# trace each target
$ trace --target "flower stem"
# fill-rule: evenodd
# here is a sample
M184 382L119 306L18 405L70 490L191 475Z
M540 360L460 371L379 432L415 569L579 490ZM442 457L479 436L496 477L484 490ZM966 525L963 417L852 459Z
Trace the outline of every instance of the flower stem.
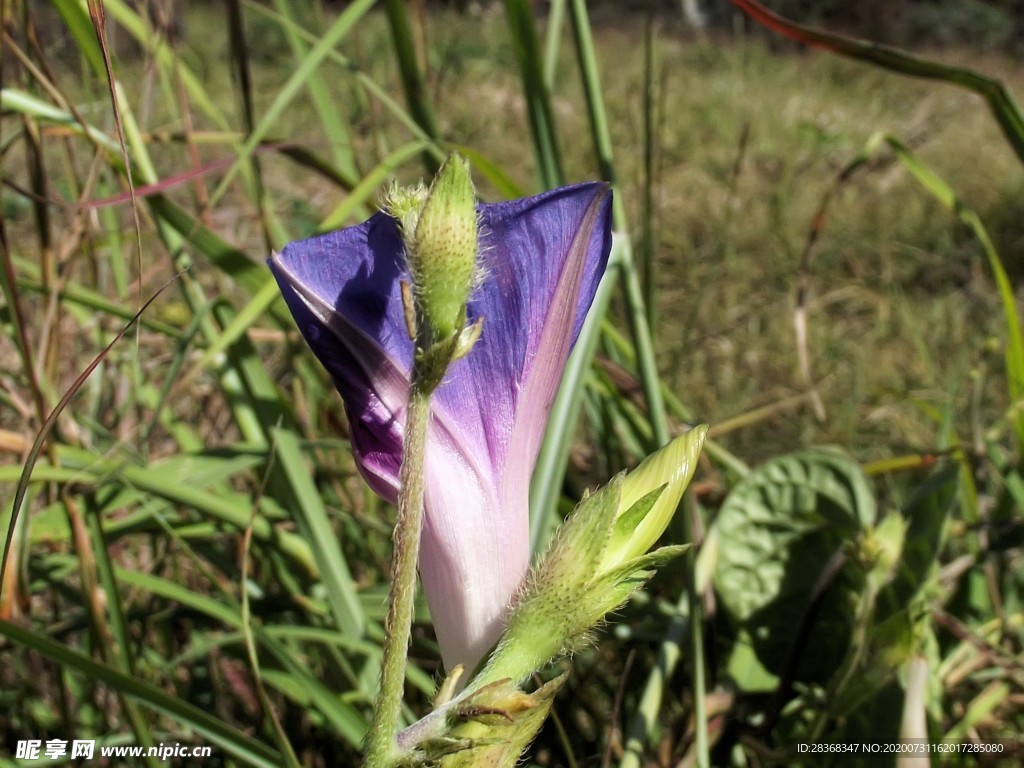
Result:
M399 754L396 739L400 725L407 657L414 608L419 548L424 515L424 464L427 429L429 421L432 377L419 375L421 366L414 366L407 407L397 515L388 612L386 621L380 689L375 703L373 721L368 737L365 768L386 768L396 764Z

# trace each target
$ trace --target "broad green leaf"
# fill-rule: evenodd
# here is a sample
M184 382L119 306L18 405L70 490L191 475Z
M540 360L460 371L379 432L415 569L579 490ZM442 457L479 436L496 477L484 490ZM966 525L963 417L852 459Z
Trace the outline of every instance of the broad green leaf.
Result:
M807 611L810 598L826 568L875 517L875 504L868 481L855 461L837 450L817 449L778 457L748 474L729 494L712 529L718 552L712 581L728 616L751 637L759 659L771 673L779 673ZM804 665L804 673L816 678L829 674L844 654L858 575L847 567L831 585L813 625L814 658Z

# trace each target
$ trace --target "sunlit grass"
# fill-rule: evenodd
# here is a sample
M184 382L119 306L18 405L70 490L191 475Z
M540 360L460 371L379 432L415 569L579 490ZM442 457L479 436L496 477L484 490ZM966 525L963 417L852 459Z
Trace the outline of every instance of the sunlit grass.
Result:
M303 764L354 761L376 675L392 512L363 486L349 454L341 402L265 286L267 250L312 233L344 201L352 202L350 224L372 208L377 190L356 185L386 157L406 147L408 159L392 174L405 183L425 175L383 13L368 12L317 68L334 118L303 89L266 130L266 142L208 206L246 138L238 64L219 5L191 4L172 40L151 35L145 48L117 20L122 4L110 2L111 59L142 146L129 144L139 202L138 237L118 152L96 147L69 122L33 119L30 108L6 106L2 119L4 231L21 306L0 305L0 481L11 493L44 416L148 296L192 262L81 387L43 449L12 551L20 582L5 583L5 617L20 616L27 630L2 647L0 731L6 739L70 735L70 727L143 741L151 729L203 735L244 765L281 758L272 727L262 718L245 645L251 636L269 700ZM976 237L884 152L840 189L826 213L807 271L808 350L825 419L816 417L798 361L794 318L800 263L820 202L872 135L882 130L898 137L985 222L1013 280L1019 280L1024 200L1021 167L979 98L949 86L908 80L820 53L772 53L762 40L693 39L668 17L654 23L654 348L673 430L685 420L735 425L709 451L696 498L708 523L745 468L810 445L833 444L881 474L875 490L884 513L906 504L943 450L965 460L952 543L942 556L995 557L952 583L951 615L1019 652L1019 521L1021 498L1004 364L1005 326L991 271ZM423 41L427 94L444 141L479 152L478 182L484 199L540 189L523 87L505 16L499 8L475 16L434 9L412 20ZM536 762L556 766L570 750L582 762L607 749L614 717L625 729L685 582L681 569L660 575L651 592L624 609L622 625L579 654L560 713L571 733L566 744L553 727L541 735ZM639 459L654 439L620 288L611 315L621 334L603 336L561 502ZM638 238L645 189L643 20L640 13L594 17L595 41L625 217ZM105 77L55 15L40 10L47 34L31 57L49 68L3 82L45 104L67 108L117 142ZM302 61L283 30L282 4L242 4L256 118L266 114ZM597 178L588 112L568 29L557 61L551 103L566 180ZM970 677L970 644L942 634L945 671L964 664L941 727L962 727L986 681ZM683 663L659 714L665 754L683 757L692 670ZM424 712L438 665L428 617L422 612L414 640L410 706ZM1024 93L1020 66L995 54L953 49L933 54L1002 78L1016 95ZM722 668L734 631L711 612L709 685L724 700L732 689ZM306 52L336 19L336 9L298 4L292 11ZM1020 663L1005 662L982 671L1008 676L1020 696ZM34 375L27 376L16 330L23 321ZM188 214L179 229L157 192ZM196 709L212 714L224 728L210 735ZM146 188L143 154L152 162L157 188ZM133 695L159 710L131 712ZM1005 636L990 628L996 616L1007 617ZM889 458L916 469L889 472ZM996 555L985 542L1006 535ZM254 619L242 619L243 592ZM1013 723L997 706L995 723Z

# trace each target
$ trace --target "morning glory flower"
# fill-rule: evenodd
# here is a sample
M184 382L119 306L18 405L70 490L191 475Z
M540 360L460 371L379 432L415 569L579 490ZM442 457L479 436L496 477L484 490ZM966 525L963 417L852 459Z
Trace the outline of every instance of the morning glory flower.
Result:
M611 244L610 194L605 184L589 182L506 203L478 205L479 229L478 283L466 308L467 325L483 318L482 335L468 355L452 364L433 396L426 460L425 521L420 550L420 572L446 669L462 664L471 671L502 633L509 606L529 568L528 492L530 479L563 369L606 266ZM285 299L307 343L331 375L349 416L352 450L361 473L374 490L392 503L397 498L404 418L414 347L406 329L400 285L410 277L398 224L389 214L379 213L360 225L291 244L269 261Z

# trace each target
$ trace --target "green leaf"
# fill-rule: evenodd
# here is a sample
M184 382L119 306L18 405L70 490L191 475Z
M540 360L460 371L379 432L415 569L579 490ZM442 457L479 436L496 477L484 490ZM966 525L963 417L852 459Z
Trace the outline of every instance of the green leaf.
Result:
M119 151L118 144L102 131L87 123L80 122L73 114L55 107L51 104L28 93L15 89L5 88L0 91L0 109L5 113L10 111L63 126L76 133L86 135L97 144L113 152Z
M769 693L775 691L779 684L779 677L768 670L760 660L754 649L755 645L748 631L741 630L736 639L729 657L727 670L729 675L737 684L742 691L754 693Z
M338 100L332 98L332 93L319 68L311 72L305 83L331 149L337 169L348 179L353 180L359 178L359 171L356 164L350 127L339 108ZM299 66L308 54L308 46L295 27L295 10L292 3L281 0L275 0L274 6L287 23L282 23L281 28L285 35L291 48L296 65Z
M415 140L402 145L386 156L380 163L367 173L351 192L324 218L319 227L319 231L328 231L345 225L354 214L365 206L378 192L383 184L393 176L394 172L416 155L430 146L427 142Z
M373 5L373 0L357 0L349 5L330 25L298 64L285 83L276 90L272 102L264 111L260 120L238 152L235 162L229 168L211 196L211 204L220 199L228 189L235 175L251 157L256 148L293 101L322 62L339 42L352 30L356 23Z
M314 554L334 617L336 625L348 638L357 639L363 635L365 620L353 579L322 500L314 484L294 433L281 429L273 429L277 459L287 480L294 505L294 515Z
M563 183L563 178L553 113L547 88L544 82L542 58L536 32L532 8L527 0L505 0L508 32L512 39L518 57L523 84L523 93L526 100L532 141L542 188L552 189Z
M712 528L718 555L712 580L725 610L741 631L748 632L761 663L772 673L779 673L806 613L812 593L827 566L840 550L875 519L875 504L867 478L853 460L837 450L817 449L778 457L748 474L729 494ZM815 659L806 659L805 673L817 679L833 670L845 651L850 619L849 608L858 586L856 575L846 570L832 586L815 626Z

